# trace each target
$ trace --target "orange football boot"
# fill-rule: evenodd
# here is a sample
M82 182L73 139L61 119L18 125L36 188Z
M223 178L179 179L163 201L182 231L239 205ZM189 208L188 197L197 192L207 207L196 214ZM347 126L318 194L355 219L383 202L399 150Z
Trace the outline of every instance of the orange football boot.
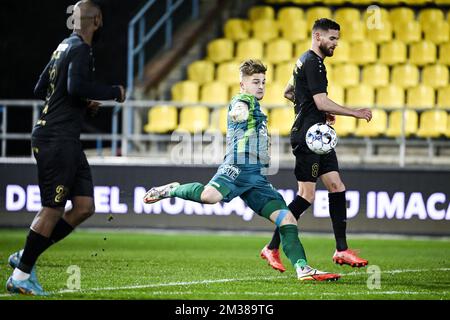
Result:
M277 249L269 250L267 244L262 250L260 255L263 259L267 260L269 265L274 269L279 271L282 272L286 271L286 269L282 263L280 257L279 250Z
M358 256L358 252L355 250L348 249L344 251L338 251L336 250L334 254L332 260L337 264L341 264L339 265L345 264L349 265L353 267L363 267L367 266L368 262L367 260L363 259Z

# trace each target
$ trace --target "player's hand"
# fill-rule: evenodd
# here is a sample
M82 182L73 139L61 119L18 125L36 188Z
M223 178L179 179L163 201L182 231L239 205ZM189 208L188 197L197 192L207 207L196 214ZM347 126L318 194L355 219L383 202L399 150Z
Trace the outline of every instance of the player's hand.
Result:
M121 98L116 100L119 102L124 102L126 98L126 93L125 88L121 85L116 86L119 88L121 93L120 97Z
M336 119L335 115L328 113L326 113L326 123L329 125L334 125L336 121Z
M87 109L88 107L88 113L93 117L97 115L99 108L101 105L101 103L100 102L88 100Z
M370 109L366 108L361 108L363 109L359 109L355 110L355 117L361 119L365 119L368 123L372 118L372 113Z

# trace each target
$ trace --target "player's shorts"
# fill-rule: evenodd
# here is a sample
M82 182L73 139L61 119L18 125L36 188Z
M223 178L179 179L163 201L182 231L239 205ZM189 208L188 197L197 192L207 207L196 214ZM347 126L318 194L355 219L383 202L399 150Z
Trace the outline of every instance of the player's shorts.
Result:
M295 166L295 174L297 181L304 182L316 182L318 177L329 172L335 171L339 172L339 168L335 150L333 150L329 153L324 155L320 155L313 153L309 153L295 152L296 161Z
M93 197L93 185L90 167L82 148L81 142L77 141L52 141L32 140L32 146L33 154L37 162L38 174L38 180L41 196L41 202L43 207L50 207L52 208L65 207L67 200L77 196L84 196Z
M228 202L234 198L239 196L254 212L268 219L274 211L280 210L288 208L283 198L279 192L273 188L272 184L268 181L266 176L261 174L260 169L241 167L226 164L222 164L215 175L208 184L218 190L223 195L223 201Z

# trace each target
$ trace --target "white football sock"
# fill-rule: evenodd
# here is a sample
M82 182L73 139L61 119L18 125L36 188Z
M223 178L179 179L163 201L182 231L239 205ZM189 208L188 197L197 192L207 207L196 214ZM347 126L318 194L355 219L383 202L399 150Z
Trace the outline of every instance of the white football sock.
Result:
M30 276L30 274L24 272L17 268L15 268L12 276L13 280L20 281L27 280Z

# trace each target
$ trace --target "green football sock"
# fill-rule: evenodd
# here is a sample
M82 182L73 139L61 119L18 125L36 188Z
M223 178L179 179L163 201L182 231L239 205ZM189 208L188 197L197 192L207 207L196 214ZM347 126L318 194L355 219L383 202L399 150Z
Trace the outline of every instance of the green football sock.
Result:
M291 262L291 263L295 268L300 267L307 265L307 261L305 252L303 247L298 236L298 231L297 226L292 224L287 224L289 225L284 225L279 228L283 250L284 252Z
M172 197L176 197L197 202L202 203L201 199L201 195L204 189L204 185L200 183L196 182L192 183L190 183L181 185L177 187L170 191L169 195Z

